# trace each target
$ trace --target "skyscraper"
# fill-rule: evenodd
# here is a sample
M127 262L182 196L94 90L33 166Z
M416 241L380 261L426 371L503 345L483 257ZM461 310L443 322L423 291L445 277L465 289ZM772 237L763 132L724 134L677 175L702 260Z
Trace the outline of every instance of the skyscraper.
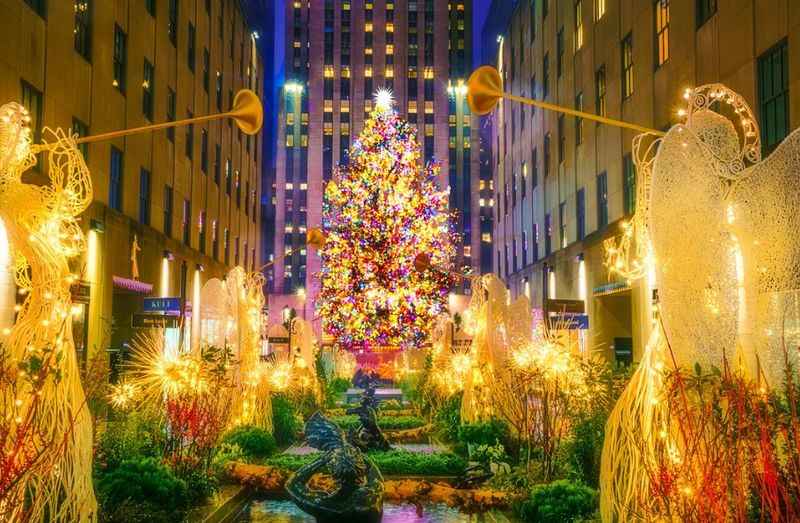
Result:
M465 0L321 0L320 2L286 1L285 84L279 95L280 113L277 134L276 171L271 190L274 215L274 266L268 273L271 318L280 318L282 310L292 308L307 319L314 319L314 300L320 286L315 276L320 269L320 256L304 248L307 229L320 226L324 185L330 180L336 165L347 162L348 149L373 108L372 94L381 86L393 90L396 110L417 128L425 161L437 161L440 165L439 186L450 187L455 227L462 240L455 263L460 267L480 268L479 220L478 177L478 154L472 154L473 143L477 151L477 137L466 102L466 78L471 67L471 1Z

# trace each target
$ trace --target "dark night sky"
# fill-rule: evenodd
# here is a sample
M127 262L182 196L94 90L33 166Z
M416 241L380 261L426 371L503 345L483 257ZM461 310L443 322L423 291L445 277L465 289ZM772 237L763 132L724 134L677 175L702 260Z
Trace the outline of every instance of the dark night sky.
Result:
M473 15L474 19L473 24L473 61L475 65L479 65L480 55L480 43L482 26L489 8L491 0L473 0Z

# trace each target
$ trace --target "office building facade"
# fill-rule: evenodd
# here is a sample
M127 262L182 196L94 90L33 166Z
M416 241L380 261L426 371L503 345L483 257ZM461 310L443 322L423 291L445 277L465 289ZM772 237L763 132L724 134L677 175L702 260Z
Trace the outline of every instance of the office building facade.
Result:
M260 237L261 137L243 135L231 120L219 120L80 146L92 176L94 202L80 219L90 248L75 267L82 280L74 288L76 345L82 361L97 351L123 352L136 331L131 326L132 313L141 312L143 296L179 296L190 314L194 285L225 274L235 265L257 270ZM261 93L264 83L261 60L238 1L129 0L125 1L2 0L0 30L10 44L0 63L0 101L19 101L30 111L35 140L49 139L44 127L68 129L83 136L229 110L236 92L245 87ZM3 323L14 321L7 302L14 300L13 282L2 279ZM46 166L36 166L31 175L44 180Z
M790 0L732 2L712 0L520 0L499 42L498 64L507 92L663 130L679 121L678 109L685 104L682 96L686 88L719 81L744 96L758 116L765 154L800 123L800 103L794 103L800 90L800 68L788 66L800 52L800 17ZM495 265L514 295L527 294L535 307L545 309L554 304L547 299L583 300L589 323L585 336L586 347L623 362L638 359L649 332L653 297L642 282L628 282L615 277L603 265L603 241L620 233L619 226L635 211L636 179L631 147L633 132L503 100L493 115L492 147L495 197Z
M390 88L394 94L396 111L417 127L424 162L437 161L441 167L439 185L450 188L455 230L461 240L455 265L480 271L481 232L478 191L480 183L476 128L466 103L465 83L471 68L471 3L467 0L322 0L318 2L286 1L285 85L279 96L281 110L278 124L275 180L271 187L275 220L273 266L268 274L271 318L280 322L283 310L292 309L319 327L321 323L315 315L315 298L319 289L320 256L304 246L307 229L320 226L324 188L338 165L346 163L349 147L360 132L373 107L373 93L380 88Z

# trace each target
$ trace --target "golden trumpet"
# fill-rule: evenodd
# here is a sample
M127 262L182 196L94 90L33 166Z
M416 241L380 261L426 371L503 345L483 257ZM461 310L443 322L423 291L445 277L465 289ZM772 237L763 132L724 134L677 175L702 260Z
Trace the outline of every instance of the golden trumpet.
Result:
M504 98L540 108L565 114L605 124L632 130L642 133L664 136L664 132L627 122L580 111L541 101L505 93L503 89L503 81L498 71L494 67L486 65L480 67L473 72L467 83L468 90L467 101L472 112L478 115L486 115L494 109L500 98Z
M238 91L234 99L232 109L228 112L196 117L180 120L127 129L78 138L75 143L88 143L108 140L120 137L168 128L188 125L196 123L226 118L232 118L242 132L248 135L254 135L261 129L263 121L263 108L260 100L254 92L248 89Z

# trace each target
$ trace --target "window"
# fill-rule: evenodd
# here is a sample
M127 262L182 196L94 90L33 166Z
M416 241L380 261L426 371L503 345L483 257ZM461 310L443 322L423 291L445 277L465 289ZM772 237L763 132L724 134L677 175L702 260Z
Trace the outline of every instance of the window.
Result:
M204 174L207 174L208 168L208 132L205 128L201 130L201 169Z
M232 167L231 160L229 157L226 161L225 170L226 193L229 197L231 193L232 181Z
M186 125L185 150L185 154L187 158L192 159L193 157L193 133L194 125L190 124ZM191 119L193 117L193 113L191 111L187 111L187 118Z
M46 12L46 0L24 0L39 16L44 17Z
M530 5L530 34L531 42L535 41L536 35L536 0L531 0Z
M84 137L89 135L88 125L84 123L80 120L73 117L72 124L71 132L78 137ZM78 149L79 149L85 161L88 161L88 143L83 143L78 145Z
M600 116L606 116L607 105L606 102L606 77L605 66L603 65L597 70L595 75L596 93L596 113Z
M125 91L126 72L127 52L127 36L118 25L115 25L114 34L113 65L113 80L112 84L124 93Z
M635 211L636 197L636 184L635 169L631 154L629 153L623 156L623 198L624 214L631 214Z
M183 199L183 214L182 218L183 234L183 243L188 246L190 246L191 234L191 202L187 199Z
M542 14L543 18L547 17L549 12L549 0L542 0Z
M583 119L579 117L575 117L575 138L576 146L582 144L583 140ZM575 104L575 109L578 111L583 111L583 96L582 91L576 95Z
M154 67L146 58L144 61L142 90L142 108L143 114L147 119L152 121L153 117L154 79Z
M91 60L91 0L84 0L80 1L76 1L74 7L75 14L74 21L74 46L76 51L87 60Z
M199 239L198 238L199 247L198 245L199 251L203 254L205 254L206 238L206 211L204 210L200 212L198 219Z
M564 49L564 32L563 27L558 30L557 36L557 40L556 44L557 48L557 77L560 78L562 74L563 67Z
M123 196L122 192L123 188L123 153L118 148L111 146L110 165L109 201L109 206L113 209L121 212L122 208Z
M576 0L574 7L574 14L575 18L574 23L574 28L575 52L582 48L584 41L583 29L582 16L582 4L583 4L582 0Z
M151 176L151 172L143 168L140 170L139 191L139 222L145 225L150 225L150 216Z
M219 238L218 234L217 219L212 220L212 256L214 259L218 259L219 253Z
M229 265L230 257L230 247L229 234L229 230L226 228L224 231L223 239L224 247L224 263Z
M170 237L172 232L173 210L173 189L170 185L165 185L163 202L164 216L163 231L166 236Z
M536 188L538 184L538 151L535 146L532 151L531 165L532 177L532 190Z
M550 134L549 132L545 134L543 147L544 153L544 175L546 179L549 176L550 172Z
M222 112L223 87L223 77L221 72L217 71L216 76L216 84L215 89L217 110Z
M595 11L594 9L595 20L600 20L604 15L606 11L606 0L594 0L595 4Z
M697 22L697 26L698 28L703 25L716 13L717 9L717 0L696 0Z
M168 88L167 97L167 104L166 115L168 121L174 121L176 117L176 93L172 88ZM175 127L171 127L166 129L167 138L172 142L174 142Z
M597 199L597 218L598 224L597 226L598 230L604 227L608 224L608 203L607 180L607 173L604 171L599 174L596 179L597 189L596 197Z
M195 39L195 26L189 22L188 26L187 37L188 41L187 46L187 56L188 66L191 72L195 72Z
M203 54L203 70L202 75L203 87L206 93L210 92L209 91L210 79L210 55L208 49L204 47Z
M527 163L523 161L522 166L521 190L521 197L524 199L526 196L527 187L528 173L528 167Z
M563 163L565 159L566 149L566 136L564 126L564 114L558 116L557 125L559 143L558 144L558 157L559 163Z
M552 231L551 216L548 212L545 216L544 226L545 230L545 256L549 256L552 251Z
M623 99L626 99L632 95L634 91L633 62L632 39L632 33L630 33L622 40L622 95Z
M175 46L177 42L178 6L178 0L169 0L168 27L168 31L169 39L173 46Z
M566 202L561 202L559 205L559 243L561 248L567 247L568 243L567 227L566 218Z
M151 16L155 16L156 12L156 0L145 0L145 5L146 9Z
M789 98L788 75L788 42L784 41L758 57L758 94L761 125L761 134L762 146L765 152L770 152L785 138L789 130Z
M32 139L34 143L41 143L41 137L43 100L43 93L24 80L21 82L22 96L22 104L28 112L30 119L29 126L32 132Z
M585 189L582 188L577 191L576 198L576 237L579 241L584 239L585 235Z
M669 58L669 35L670 11L669 0L655 0L655 22L656 38L657 42L656 49L657 54L656 59L657 66L663 65Z
M222 162L221 153L221 144L215 144L215 154L214 177L214 182L219 185L221 177Z
M542 87L543 93L543 98L547 98L549 91L549 53L545 53L543 59L543 83Z

